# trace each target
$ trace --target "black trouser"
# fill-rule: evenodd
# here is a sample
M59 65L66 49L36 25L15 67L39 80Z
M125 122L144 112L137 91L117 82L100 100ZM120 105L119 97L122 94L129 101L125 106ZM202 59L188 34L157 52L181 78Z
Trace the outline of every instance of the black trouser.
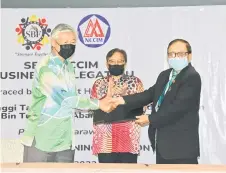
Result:
M138 154L126 153L101 153L99 154L98 155L98 159L99 163L137 163Z
M184 158L180 159L164 159L160 154L158 151L158 149L156 149L156 164L198 164L197 156L196 158L186 158L182 159Z

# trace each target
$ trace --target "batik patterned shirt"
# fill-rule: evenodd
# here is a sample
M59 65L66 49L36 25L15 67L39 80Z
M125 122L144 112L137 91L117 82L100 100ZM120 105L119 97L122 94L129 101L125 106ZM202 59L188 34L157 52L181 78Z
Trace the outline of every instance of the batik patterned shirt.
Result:
M35 137L36 146L35 147L43 151L50 152L54 152L61 151L69 149L73 149L74 145L74 139L73 118L74 112L73 108L82 109L94 109L92 110L98 109L99 103L97 99L92 100L78 96L76 92L75 77L74 68L72 64L69 60L62 61L56 56L50 55L42 59L40 63L38 64L35 72L34 79L32 86L32 103L30 107L28 112L28 116L26 128L23 136L21 140L23 145L31 146Z
M139 154L140 132L140 125L136 124L134 120L125 122L110 123L98 124L93 126L94 130L93 141L93 148L92 150L94 155L101 153L121 152L119 153L127 152L135 154ZM139 78L132 76L123 75L121 78L114 82L114 86L117 87L122 88L125 83L127 85L127 89L123 95L128 95L138 93L143 91L143 85ZM96 98L99 99L103 98L106 94L108 89L108 77L104 77L95 81L91 93L91 98L94 99ZM112 96L115 97L122 96L117 93Z

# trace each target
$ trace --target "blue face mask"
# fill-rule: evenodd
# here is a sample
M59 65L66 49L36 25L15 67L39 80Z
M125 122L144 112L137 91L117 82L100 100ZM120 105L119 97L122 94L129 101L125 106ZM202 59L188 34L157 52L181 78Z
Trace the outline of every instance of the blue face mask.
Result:
M168 58L168 62L170 67L177 71L179 71L186 67L188 64L189 63L187 57L183 57L179 58L178 57L174 58Z

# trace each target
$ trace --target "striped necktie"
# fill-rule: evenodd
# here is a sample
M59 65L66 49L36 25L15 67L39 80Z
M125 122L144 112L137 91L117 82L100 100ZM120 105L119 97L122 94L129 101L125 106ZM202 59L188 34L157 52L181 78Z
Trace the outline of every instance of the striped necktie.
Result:
M159 98L157 103L155 107L156 113L158 111L160 106L164 99L164 97L166 93L175 79L177 75L177 72L174 70L173 69L171 79L167 82L166 86L165 86L163 91Z

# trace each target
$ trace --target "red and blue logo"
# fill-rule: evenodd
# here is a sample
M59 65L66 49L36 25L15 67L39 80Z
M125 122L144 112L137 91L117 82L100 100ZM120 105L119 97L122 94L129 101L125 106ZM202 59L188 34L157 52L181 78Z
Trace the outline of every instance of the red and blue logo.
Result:
M105 44L108 40L110 36L111 32L110 24L108 22L104 17L97 14L90 14L82 19L79 24L77 29L78 33L79 40L86 46L91 48L95 48L100 47Z

